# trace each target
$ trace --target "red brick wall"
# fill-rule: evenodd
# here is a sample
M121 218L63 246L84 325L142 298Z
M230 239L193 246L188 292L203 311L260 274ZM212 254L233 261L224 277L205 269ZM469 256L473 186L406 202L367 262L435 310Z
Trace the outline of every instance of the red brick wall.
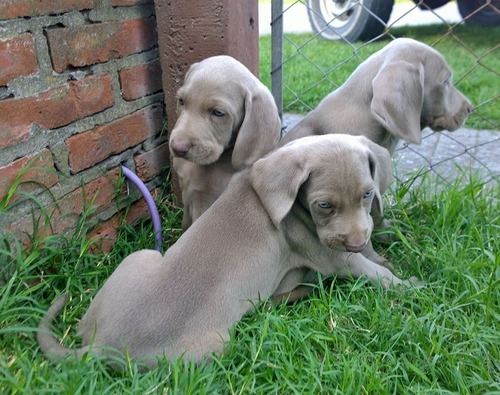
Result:
M95 205L89 222L96 225L91 235L114 237L114 229L119 222L119 210L127 189L118 189L119 167L122 163L137 173L151 190L164 183L160 172L169 164L166 136L162 131L165 119L153 0L47 0L43 1L10 0L0 2L0 200L10 200L8 214L0 215L0 232L8 231L20 236L33 233L33 219L38 220L42 233L71 232L90 201ZM17 177L30 162L33 169L22 174L20 191L27 191L37 197L38 204L20 194L9 197L10 190ZM148 214L146 207L136 191L130 199L137 201L127 215L128 222ZM50 215L50 223L44 216L44 211Z

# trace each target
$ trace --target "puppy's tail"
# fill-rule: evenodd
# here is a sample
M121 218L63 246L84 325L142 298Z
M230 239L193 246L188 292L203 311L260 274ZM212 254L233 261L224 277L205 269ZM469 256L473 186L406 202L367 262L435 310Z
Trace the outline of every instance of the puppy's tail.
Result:
M47 312L38 325L37 340L40 348L46 357L53 362L57 362L62 357L69 355L77 356L76 350L62 346L56 337L52 333L50 327L55 317L60 313L67 301L68 294L64 293L51 305Z

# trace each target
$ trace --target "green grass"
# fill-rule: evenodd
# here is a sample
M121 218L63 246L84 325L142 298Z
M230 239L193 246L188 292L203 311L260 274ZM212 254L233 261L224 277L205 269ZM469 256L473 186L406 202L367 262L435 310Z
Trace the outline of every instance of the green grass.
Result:
M500 188L499 182L482 183L478 178L465 174L452 185L443 185L426 176L409 190L406 185L396 185L388 197L387 217L397 220L395 230L400 239L390 244L380 244L375 247L392 261L400 278L417 276L427 284L423 289L394 289L385 291L362 280L328 280L322 283L311 296L290 306L263 303L234 327L224 355L216 357L212 363L198 365L181 361L162 362L156 370L139 374L136 364L125 361L127 368L122 372L113 372L101 360L88 356L75 364L65 361L51 365L39 351L35 338L36 327L43 313L60 292L69 291L71 299L61 316L56 320L57 334L69 346L77 346L76 328L91 299L123 258L134 250L154 247L152 221L146 220L133 227L124 223L112 253L101 253L83 236L88 225L83 219L75 235L42 237L35 231L28 246L9 234L0 240L0 289L0 394L11 394L176 393L180 394L251 393L500 393L500 385ZM479 114L498 123L500 116L497 102L485 103L496 94L497 80L480 68L468 74L474 60L448 38L436 45L454 68L458 87L476 103L483 103L467 124L473 127L491 127ZM332 71L333 66L352 55L352 47L313 39L302 50L324 69L335 84L341 84L361 60L355 57ZM303 101L312 106L333 89L331 83L322 83L310 92L307 88L324 77L297 58L286 66L287 83L299 91L306 91ZM171 195L159 201L165 246L174 243L179 235L181 212L173 206ZM490 39L499 29L473 29L465 27L455 30L479 55L492 47ZM392 31L434 44L443 33L443 26ZM261 39L262 77L267 81L270 48L268 36ZM0 215L8 215L18 183L14 183L6 198L0 202ZM387 43L382 41L359 48L358 53L363 59ZM498 59L491 54L482 61L494 70L498 70ZM295 42L305 43L311 36L291 36ZM289 111L307 111L298 103L288 107ZM33 195L21 192L38 206L43 208ZM294 53L287 43L287 57Z
M42 356L35 339L35 330L41 316L57 295L68 290L72 299L56 322L58 334L70 346L77 345L76 327L92 297L124 256L139 248L152 248L154 241L151 221L147 220L134 227L126 225L121 228L114 250L108 254L91 251L92 244L79 234L73 237L53 236L34 241L30 246L0 244L0 261L11 266L13 275L0 290L0 390L1 394L30 393L95 394L108 393L283 393L422 393L426 392L481 393L500 391L500 243L500 185L494 181L484 185L476 177L465 177L452 185L441 185L428 178L409 189L399 184L389 196L393 206L387 208L387 217L399 220L395 228L400 240L391 244L382 244L375 247L392 261L401 277L418 276L427 283L423 289L396 289L385 291L362 280L326 280L310 297L291 306L264 303L235 326L224 356L216 357L211 364L196 365L182 361L162 362L155 371L139 373L134 363L128 363L124 372L112 372L100 359L88 357L77 363L62 362L54 366ZM162 215L165 243L174 243L179 234L180 211L175 209L168 197L158 203Z
M472 102L476 106L476 110L468 119L466 125L472 128L500 130L499 80L500 60L498 42L494 37L500 37L500 27L490 28L483 27L457 26L449 32L446 24L438 25L394 28L389 31L393 37L411 37L433 46L443 54L454 71L454 83ZM359 64L370 55L385 46L391 38L387 37L370 44L358 42L353 46L312 37L312 33L299 35L286 35L284 42L284 62L283 71L285 88L283 102L284 112L306 113L317 105L320 100L344 82ZM260 41L260 75L265 84L270 88L271 52L271 36L261 36Z

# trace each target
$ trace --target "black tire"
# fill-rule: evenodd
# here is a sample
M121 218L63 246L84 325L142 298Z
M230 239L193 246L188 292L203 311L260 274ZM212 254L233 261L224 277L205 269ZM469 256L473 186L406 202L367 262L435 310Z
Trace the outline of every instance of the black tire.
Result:
M394 4L394 0L307 0L307 10L310 24L315 34L319 35L326 40L339 40L348 42L352 42L358 40L368 41L380 35L384 30L389 19Z
M482 26L500 26L500 0L491 0L491 2L487 0L457 0L458 8L461 15L465 20L465 22L471 25ZM491 3L474 14L477 9L483 6L486 2Z
M420 9L425 10L434 9L442 6L450 1L451 0L423 0L425 1L421 2L418 0L413 0L415 4L417 4Z

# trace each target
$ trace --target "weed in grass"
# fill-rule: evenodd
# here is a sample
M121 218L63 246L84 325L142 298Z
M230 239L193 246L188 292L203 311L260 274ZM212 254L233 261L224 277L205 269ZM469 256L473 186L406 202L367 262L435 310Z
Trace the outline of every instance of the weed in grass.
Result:
M0 392L5 393L163 393L334 393L420 393L424 392L489 393L500 391L500 299L499 240L500 186L466 175L452 185L436 184L428 175L408 189L397 184L391 196L393 203L387 210L389 218L396 220L396 232L402 239L391 243L377 245L405 278L415 274L427 283L423 289L393 289L385 291L362 280L332 280L319 282L311 296L292 305L262 303L234 327L224 355L214 357L213 362L198 365L184 361L162 361L156 370L140 373L133 362L122 372L112 371L97 358L89 356L75 363L64 361L52 366L41 354L35 340L36 325L45 310L58 294L68 289L72 297L62 316L56 321L55 331L69 347L77 344L76 325L88 306L91 298L125 255L138 248L152 248L154 241L151 220L144 220L136 227L122 226L115 247L109 254L91 252L80 233L75 237L49 236L35 242L32 247L20 247L15 254L2 247L0 253L16 261L16 270L0 292ZM180 212L167 198L158 202L162 218L167 246L180 235ZM57 272L47 273L47 267L57 267Z

